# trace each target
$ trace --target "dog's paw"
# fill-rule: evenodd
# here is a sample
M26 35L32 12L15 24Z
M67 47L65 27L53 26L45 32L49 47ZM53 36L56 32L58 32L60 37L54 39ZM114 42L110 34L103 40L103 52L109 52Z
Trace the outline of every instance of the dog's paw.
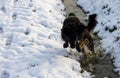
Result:
M68 46L67 42L66 44L65 42L63 45L64 48L67 48Z

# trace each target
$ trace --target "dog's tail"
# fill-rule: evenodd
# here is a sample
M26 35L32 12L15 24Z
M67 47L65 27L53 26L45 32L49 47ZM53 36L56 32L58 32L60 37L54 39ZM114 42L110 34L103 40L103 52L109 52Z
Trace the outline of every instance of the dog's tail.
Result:
M94 29L95 25L96 27L97 22L96 18L97 14L93 14L89 16L87 28L89 32L90 31L93 29Z

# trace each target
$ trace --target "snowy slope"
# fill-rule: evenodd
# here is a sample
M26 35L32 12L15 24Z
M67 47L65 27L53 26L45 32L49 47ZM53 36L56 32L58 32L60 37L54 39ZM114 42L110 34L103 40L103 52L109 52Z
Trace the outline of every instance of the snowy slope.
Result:
M78 0L78 4L82 6L84 10L88 12L88 16L90 14L96 13L98 14L97 19L98 23L97 26L94 31L97 32L98 32L99 37L103 38L102 39L101 41L103 48L107 49L106 50L106 53L111 53L112 55L111 59L112 58L114 58L114 64L116 68L115 71L119 72L119 76L120 74L120 0Z
M60 35L60 31L64 17L65 12L63 11L64 7L61 1L59 0L0 0L0 78L90 78L89 73L85 72L82 74L80 73L81 69L80 67L80 63L79 63L73 59L68 58L63 56L67 55L67 51L62 47L62 41Z

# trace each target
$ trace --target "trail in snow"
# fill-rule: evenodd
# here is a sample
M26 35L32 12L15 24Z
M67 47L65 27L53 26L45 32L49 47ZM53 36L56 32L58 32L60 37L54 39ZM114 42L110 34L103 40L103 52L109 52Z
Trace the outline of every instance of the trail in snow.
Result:
M78 5L75 3L77 1L73 0L64 0L65 8L67 15L69 14L67 13L74 12L75 13L78 18L79 16L80 21L85 24L86 24L86 18L85 20L86 16L86 15L83 11L83 10L76 6Z
M105 60L101 60L103 61L96 63L98 64L95 64L94 72L91 73L94 75L93 78L105 78L103 77L110 78L118 78L118 75L113 71L114 67L113 66L111 58L110 60L110 55L108 55L103 59ZM75 13L78 18L79 16L80 21L86 25L88 23L84 20L86 20L86 16L87 16L83 10L84 9L80 9L82 8L78 7L76 3L77 3L77 0L64 0L64 4L66 9L67 16L70 12L74 12ZM99 38L96 36L95 35L94 42L95 50L97 51L101 51L103 54L104 51L100 44L100 38ZM84 67L85 70L90 71L89 65L88 67Z

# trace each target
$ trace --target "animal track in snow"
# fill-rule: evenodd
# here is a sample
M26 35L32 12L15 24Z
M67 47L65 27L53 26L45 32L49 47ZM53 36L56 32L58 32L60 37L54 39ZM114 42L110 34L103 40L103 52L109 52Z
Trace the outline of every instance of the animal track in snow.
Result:
M0 28L0 33L4 32L3 31L3 28L1 26Z
M19 0L14 0L14 4L15 3Z
M16 20L17 16L17 14L15 13L13 13L12 18L14 20Z
M1 7L1 11L4 13L6 13L7 12L5 6L4 5Z
M6 70L2 72L1 77L2 78L9 78L10 75L8 71L7 72Z

